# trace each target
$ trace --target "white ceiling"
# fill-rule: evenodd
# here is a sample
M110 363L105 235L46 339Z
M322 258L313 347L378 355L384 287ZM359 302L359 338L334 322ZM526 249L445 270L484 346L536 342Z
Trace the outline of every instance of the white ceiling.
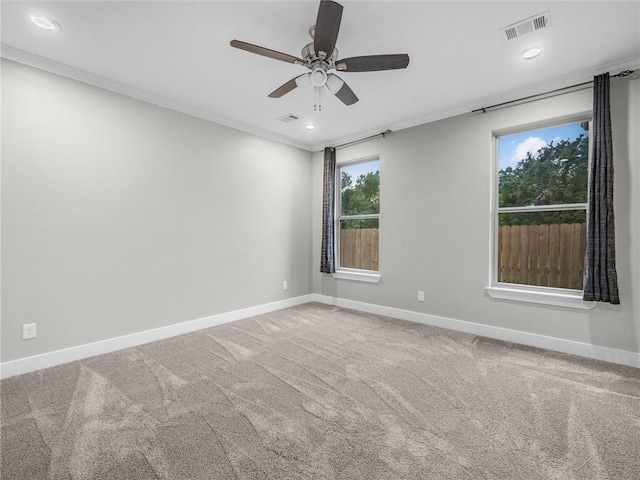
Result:
M34 2L24 0L2 2L2 56L253 133L313 151L387 130L396 130L461 113L492 104L589 80L596 74L640 66L640 1L504 1L340 1L344 8L337 46L341 58L371 54L408 53L411 59L407 70L340 74L361 100L353 106L346 106L326 91L321 112L314 112L312 89L297 89L277 100L266 96L288 80L307 71L304 67L281 62L229 47L230 40L237 39L297 56L310 39L308 32L317 15L318 1L137 1L104 1ZM509 41L501 38L500 28L548 10L552 26ZM63 27L58 31L45 31L34 26L27 15L36 12L52 17ZM544 53L532 60L523 60L519 54L530 46L540 46ZM292 112L302 119L286 124L277 119ZM318 125L314 132L303 128L309 122Z

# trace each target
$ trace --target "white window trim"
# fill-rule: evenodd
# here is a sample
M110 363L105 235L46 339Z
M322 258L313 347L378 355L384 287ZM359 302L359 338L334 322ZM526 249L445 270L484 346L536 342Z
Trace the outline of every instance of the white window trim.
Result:
M334 205L334 230L335 240L334 238L336 267L335 272L331 274L333 278L368 283L378 283L381 279L381 275L379 271L375 271L342 267L340 265L340 222L341 218L340 214L341 206L341 190L336 189L336 193ZM337 162L335 185L341 187L341 168L345 166L372 161L376 161L380 162L380 156L376 154L346 161ZM380 213L374 214L345 216L341 219L378 218L380 227Z
M512 128L511 129L492 132L493 144L492 154L491 211L491 249L489 270L490 274L489 285L484 289L490 297L495 299L588 310L595 307L597 303L583 300L583 291L575 290L498 282L497 278L498 238L498 213L555 210L587 210L587 204L581 204L523 207L498 208L498 168L498 138L502 136L521 132L583 121L589 121L591 126L592 112L584 112L579 114ZM591 143L591 134L588 141ZM589 145L589 154L592 149Z
M368 283L377 283L381 280L381 276L379 272L375 271L364 270L356 269L351 269L342 267L342 268L336 270L332 275L334 278L347 280L358 281Z
M556 306L571 308L590 310L596 306L596 302L583 301L583 291L563 289L555 289L548 287L540 287L526 286L515 284L500 283L496 285L486 287L486 291L489 296L496 299Z

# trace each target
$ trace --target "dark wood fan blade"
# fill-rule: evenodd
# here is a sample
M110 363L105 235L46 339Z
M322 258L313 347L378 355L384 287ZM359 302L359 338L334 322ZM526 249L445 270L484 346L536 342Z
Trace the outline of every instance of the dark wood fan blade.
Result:
M328 57L332 54L336 44L340 26L343 6L331 0L321 0L315 25L314 42L314 49L317 55L322 58ZM320 53L324 51L324 56Z
M279 98L292 91L297 87L296 78L290 80L278 88L268 95L271 98Z
M406 54L392 54L390 55L376 55L355 57L339 60L335 62L337 70L348 72L361 72L376 71L398 69L402 69L407 67L409 63L409 56Z
M351 105L359 101L358 97L355 94L345 82L341 78L334 74L329 74L327 80L326 85L329 90L339 99L346 105Z
M344 104L348 106L353 104L359 101L358 97L355 94L345 82L341 89L335 94L337 98L341 100Z
M255 45L241 41L237 40L232 40L229 44L233 47L250 52L256 54L268 57L274 59L289 63L304 63L300 58L266 48Z

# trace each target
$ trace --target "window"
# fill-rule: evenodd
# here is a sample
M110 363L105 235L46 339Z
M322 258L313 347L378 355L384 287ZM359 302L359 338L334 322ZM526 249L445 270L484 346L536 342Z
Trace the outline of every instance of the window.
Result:
M582 290L584 260L586 244L586 215L588 190L589 120L582 119L575 122L496 136L497 156L497 176L493 270L493 285L524 289L572 292L577 293Z
M337 206L336 210L339 227L337 231L338 270L344 272L351 271L355 273L376 273L370 281L377 281L379 268L379 252L380 178L379 159L375 157L353 163L339 165L337 169L338 181L340 188L340 195L336 196ZM358 278L364 280L368 278Z

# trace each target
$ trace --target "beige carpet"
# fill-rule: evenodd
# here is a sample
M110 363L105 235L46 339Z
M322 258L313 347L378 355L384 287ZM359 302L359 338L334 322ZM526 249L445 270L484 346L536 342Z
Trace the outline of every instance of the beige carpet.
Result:
M190 334L1 381L2 433L1 480L168 479L512 479L640 479L640 370L523 347L391 319L314 304L309 304Z

